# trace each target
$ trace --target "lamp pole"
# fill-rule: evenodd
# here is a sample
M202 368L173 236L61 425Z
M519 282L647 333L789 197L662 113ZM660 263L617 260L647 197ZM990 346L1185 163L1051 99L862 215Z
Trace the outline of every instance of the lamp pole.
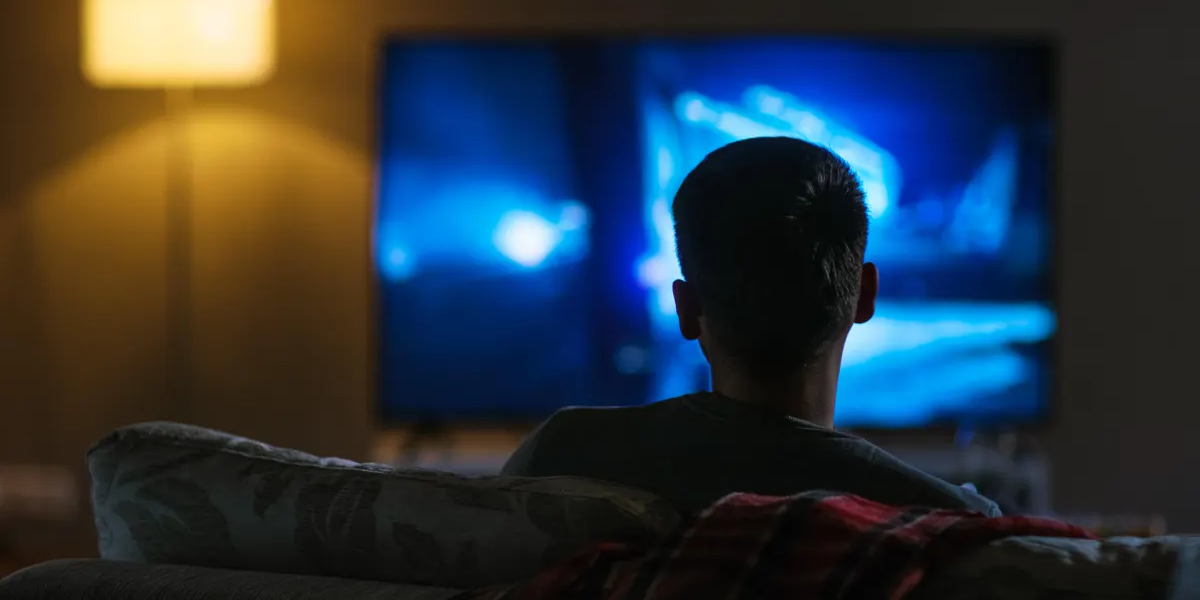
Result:
M169 87L165 91L165 104L167 120L166 181L165 265L166 269L166 358L168 365L168 401L173 408L173 419L186 423L192 417L195 392L193 373L194 342L193 277L193 177L194 169L191 134L191 114L194 92L191 86Z
M149 89L164 92L166 181L165 244L164 248L166 321L163 343L171 418L186 422L197 417L195 378L195 304L193 294L194 255L193 198L194 164L192 130L193 91L196 85L247 86L268 81L275 67L275 0L80 0L83 42L83 72L88 80L99 87Z

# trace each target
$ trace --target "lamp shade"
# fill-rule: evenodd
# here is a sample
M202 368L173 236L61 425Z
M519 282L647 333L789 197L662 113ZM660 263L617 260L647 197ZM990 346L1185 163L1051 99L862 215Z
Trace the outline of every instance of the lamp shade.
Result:
M86 77L99 87L163 87L252 85L268 79L275 68L274 0L83 0L83 64Z

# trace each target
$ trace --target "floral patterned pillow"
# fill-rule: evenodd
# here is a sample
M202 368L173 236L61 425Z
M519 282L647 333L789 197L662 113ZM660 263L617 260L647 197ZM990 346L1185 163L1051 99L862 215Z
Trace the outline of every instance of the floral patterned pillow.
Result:
M662 500L648 493L601 482L572 478L473 478L321 458L198 427L169 423L148 423L120 429L96 444L88 453L94 514L103 558L109 559L321 575L464 588L517 581L593 542L652 538L671 534L679 524L679 515Z

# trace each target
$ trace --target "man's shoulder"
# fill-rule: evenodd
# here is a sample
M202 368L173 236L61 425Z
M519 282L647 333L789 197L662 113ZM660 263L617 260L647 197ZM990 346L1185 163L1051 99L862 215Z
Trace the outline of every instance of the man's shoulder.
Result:
M661 415L672 411L671 404L656 403L640 406L616 407L567 407L559 410L535 429L510 458L503 470L505 474L527 476L559 475L578 470L580 462L591 456L614 456L627 446L631 438L661 422Z
M629 427L657 418L674 410L674 403L679 399L673 399L644 405L609 407L583 406L573 406L560 409L545 422L542 428L544 433L549 430L558 431L571 430L594 431L608 427Z

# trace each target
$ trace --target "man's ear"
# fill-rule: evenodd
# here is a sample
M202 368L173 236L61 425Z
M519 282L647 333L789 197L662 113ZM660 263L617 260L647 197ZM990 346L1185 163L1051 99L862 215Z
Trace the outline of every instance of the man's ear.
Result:
M854 318L854 323L859 324L865 323L874 317L876 307L876 303L879 287L879 274L876 266L872 263L865 263L862 269L859 298Z
M702 313L698 297L693 286L682 280L675 280L672 288L681 335L687 340L693 341L701 338L701 326L700 319Z

